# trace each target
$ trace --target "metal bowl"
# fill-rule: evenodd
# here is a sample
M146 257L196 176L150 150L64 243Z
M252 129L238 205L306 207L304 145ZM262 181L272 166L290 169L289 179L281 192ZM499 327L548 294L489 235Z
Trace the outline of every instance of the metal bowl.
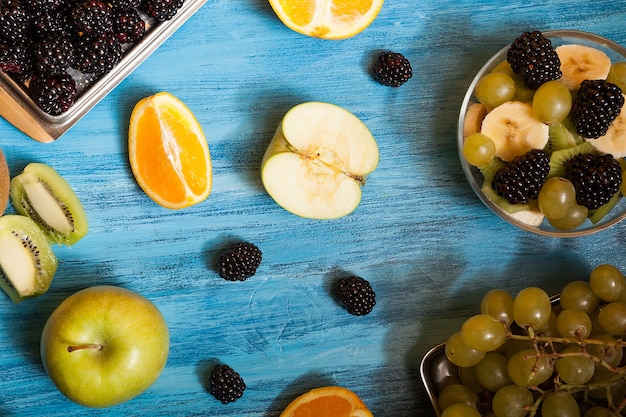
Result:
M146 35L141 41L125 52L123 57L113 70L92 83L87 87L82 86L87 82L92 81L85 78L77 79L78 98L69 110L58 116L52 116L39 109L20 85L6 74L0 71L0 115L30 137L40 142L51 142L59 138L114 88L202 6L207 0L186 0L183 5L172 19L164 22L157 22L152 19L146 19Z
M623 198L604 218L594 224L588 219L576 229L565 231L555 229L545 219L537 226L528 224L508 213L493 202L482 192L483 177L478 168L470 165L463 156L462 151L464 139L463 128L468 108L477 101L473 93L477 83L484 75L492 71L497 65L506 60L506 54L510 46L506 46L489 59L475 76L466 93L461 107L457 132L457 142L460 161L465 175L472 188L481 201L494 213L511 224L527 231L537 234L562 238L583 236L598 232L614 225L626 217L626 203ZM580 44L593 47L602 50L610 57L613 62L626 61L626 49L610 40L594 34L572 30L555 30L542 32L545 37L549 38L554 47L565 44Z

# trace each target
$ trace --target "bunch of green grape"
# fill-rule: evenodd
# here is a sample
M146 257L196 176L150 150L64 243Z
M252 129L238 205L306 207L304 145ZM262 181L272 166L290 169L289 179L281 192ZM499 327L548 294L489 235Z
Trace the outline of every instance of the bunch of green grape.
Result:
M439 389L438 404L443 417L534 417L611 417L626 416L626 363L623 359L623 339L626 334L626 279L620 269L612 265L604 264L593 268L588 281L572 281L561 290L560 297L550 298L545 291L537 287L524 288L514 297L502 289L491 290L481 299L480 313L467 319L459 331L451 335L445 344L446 357L458 370L458 377Z

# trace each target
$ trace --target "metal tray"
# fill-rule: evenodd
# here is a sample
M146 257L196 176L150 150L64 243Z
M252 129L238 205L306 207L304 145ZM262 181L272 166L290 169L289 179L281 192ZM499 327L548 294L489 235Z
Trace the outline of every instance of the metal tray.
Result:
M207 0L186 0L183 5L172 19L164 22L147 21L145 38L125 52L124 56L112 71L103 76L81 92L81 86L77 85L79 95L76 101L68 111L58 116L52 116L39 109L22 88L6 74L0 71L0 115L21 131L36 141L47 143L56 140L68 130L113 89L157 48L204 4Z

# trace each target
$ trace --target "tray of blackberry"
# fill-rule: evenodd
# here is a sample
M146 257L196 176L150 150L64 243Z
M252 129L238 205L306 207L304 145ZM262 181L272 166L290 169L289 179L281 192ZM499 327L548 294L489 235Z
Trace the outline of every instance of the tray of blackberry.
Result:
M40 142L51 142L59 138L116 86L204 4L207 0L80 0L74 3L61 0L0 0L0 115L28 136Z

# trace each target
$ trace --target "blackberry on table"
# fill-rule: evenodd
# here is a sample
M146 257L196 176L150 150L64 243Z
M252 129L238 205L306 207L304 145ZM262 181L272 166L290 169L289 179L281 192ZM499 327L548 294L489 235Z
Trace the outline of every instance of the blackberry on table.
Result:
M572 104L571 113L572 117L577 133L585 137L594 139L599 137L605 135L610 125L620 113L624 103L624 97L620 88L616 85L604 80L586 80L581 83L580 88Z
M383 85L394 87L399 87L412 77L412 69L410 63L402 54L390 51L380 53L374 66L374 75L379 82Z
M27 10L21 6L19 0L0 0L0 37L5 43L16 44L22 44L29 41L30 36L30 18Z
M350 277L340 278L336 284L334 293L335 297L339 304L346 308L350 314L360 316L369 314L376 304L374 292L369 281L357 276L348 276Z
M209 383L209 392L218 400L222 403L225 404L235 401L241 397L246 387L246 385L242 377L230 367L227 365L216 365L211 372Z
M112 14L112 9L108 3L102 0L82 0L74 5L70 13L70 21L78 32L82 35L86 35L93 36L112 31L113 27Z
M42 39L32 45L32 52L33 62L35 70L42 74L52 74L65 72L67 68L74 64L75 54L75 50L74 45L69 38L53 36Z
M74 102L77 94L75 82L69 74L64 73L49 76L41 75L34 75L29 86L29 92L33 100L41 110L53 116L59 115L68 110Z
M576 191L576 199L578 204L586 207L590 210L595 209L607 203L619 189L622 182L622 170L619 162L610 155L581 154L577 155L565 164L566 176L572 183Z
M121 44L128 43L133 43L142 39L145 33L145 23L136 10L131 8L127 10L115 10L113 13L113 23L115 36Z
M547 179L550 168L550 157L544 150L534 149L525 154L515 158L504 167L497 171L492 180L492 187L496 193L504 198L511 204L523 204L538 197L539 191Z
M258 247L251 243L247 242L239 242L234 244L220 256L218 263L218 274L224 279L230 281L244 281L255 274L262 260L262 253Z
M122 46L112 32L104 33L94 38L84 37L77 41L76 46L77 55L75 64L77 69L83 73L102 74L106 73L112 69L120 60L123 54Z
M559 79L562 75L560 68L560 60L550 40L544 36L540 31L533 31L531 32L525 32L513 42L507 52L507 60L514 72L521 75L526 85L532 89L536 89L544 83L548 81Z
M177 12L182 6L185 0L142 0L141 9L146 12L147 15L154 18L158 21L163 21L170 20Z

